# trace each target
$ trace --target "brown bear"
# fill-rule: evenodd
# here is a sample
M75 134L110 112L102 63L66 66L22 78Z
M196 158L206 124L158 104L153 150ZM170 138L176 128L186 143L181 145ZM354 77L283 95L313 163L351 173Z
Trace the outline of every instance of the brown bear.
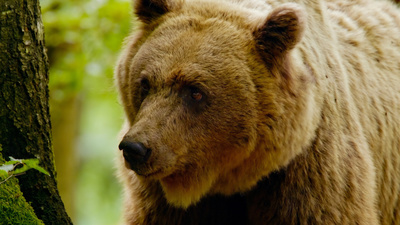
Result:
M352 224L400 224L400 10L391 2L367 0L299 0L289 3L277 0L135 0L134 11L140 25L126 40L125 48L116 69L116 80L127 120L120 146L119 173L125 189L124 217L127 224L164 224L168 225L189 224L246 224L250 225L283 224Z

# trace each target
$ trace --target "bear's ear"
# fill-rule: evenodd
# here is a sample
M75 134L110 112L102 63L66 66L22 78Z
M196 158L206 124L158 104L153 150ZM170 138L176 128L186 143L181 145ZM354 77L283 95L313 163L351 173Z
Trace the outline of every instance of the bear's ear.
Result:
M301 39L305 26L306 15L302 7L297 4L291 3L286 3L279 6L271 12L261 25L257 27L253 34L257 44L258 49L262 52L263 55L267 57L267 60L279 59L295 46Z
M139 20L146 24L147 24L168 12L173 11L171 10L175 9L182 4L182 0L134 0L134 13L138 16Z

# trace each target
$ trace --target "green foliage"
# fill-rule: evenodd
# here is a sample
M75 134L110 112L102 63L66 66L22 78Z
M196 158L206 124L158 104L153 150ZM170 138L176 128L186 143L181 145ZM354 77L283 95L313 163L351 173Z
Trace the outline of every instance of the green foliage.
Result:
M91 87L102 86L106 83L111 87L112 82L113 70L122 41L129 31L131 18L129 1L113 0L72 0L68 1L60 0L41 0L42 12L49 58L50 62L50 87L54 98L61 98L69 94L78 92L88 87L84 85L90 84Z
M35 169L42 173L47 174L45 175L50 175L45 169L40 166L39 165L39 159L16 159L10 156L10 161L5 162L1 167L0 165L0 175L7 177L2 181L0 181L0 184L5 183L5 180L6 181L12 177L18 176L24 174L27 170L31 169Z
M43 222L37 218L32 208L26 201L22 193L19 188L18 180L14 177L9 179L9 181L5 183L0 185L0 223L5 225L8 224L24 224L30 225L43 224ZM0 180L5 180L10 175L4 170L0 170ZM1 154L1 145L0 147L0 163L3 164L4 160ZM13 166L11 163L6 166Z

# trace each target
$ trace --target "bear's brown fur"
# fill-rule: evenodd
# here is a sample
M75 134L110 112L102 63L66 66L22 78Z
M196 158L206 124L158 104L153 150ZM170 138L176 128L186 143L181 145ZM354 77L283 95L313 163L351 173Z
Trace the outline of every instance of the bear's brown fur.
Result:
M276 0L136 0L134 9L142 26L127 38L125 50L116 69L116 78L127 119L123 140L120 145L121 153L119 171L125 190L125 218L127 224L339 224L400 224L400 10L390 2L367 0L330 0L324 1L302 0L292 3Z

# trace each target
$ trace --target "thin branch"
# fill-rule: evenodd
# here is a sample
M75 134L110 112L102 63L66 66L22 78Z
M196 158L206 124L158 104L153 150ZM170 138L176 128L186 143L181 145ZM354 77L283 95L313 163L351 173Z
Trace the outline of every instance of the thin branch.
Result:
M8 180L13 177L17 177L18 176L23 175L27 172L21 172L23 173L13 174L12 174L3 181L0 182L0 184L2 184L6 182Z
M0 182L0 184L3 184L4 183L11 178L16 176L18 176L13 174L11 175L5 179L5 180Z

